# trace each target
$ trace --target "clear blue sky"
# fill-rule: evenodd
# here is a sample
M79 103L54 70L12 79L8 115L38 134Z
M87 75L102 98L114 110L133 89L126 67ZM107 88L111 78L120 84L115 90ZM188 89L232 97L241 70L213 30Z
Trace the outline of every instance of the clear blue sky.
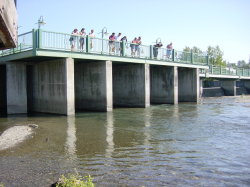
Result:
M181 51L185 46L191 47L196 46L205 51L209 45L214 46L219 45L224 53L224 59L232 63L241 60L249 61L250 53L250 0L168 0L125 0L121 1L109 0L31 0L17 0L17 4L19 21L19 34L25 32L37 27L37 21L41 15L47 24L42 28L46 30L71 33L74 28L82 29L80 28L85 27L88 33L93 27L97 36L102 37L96 33L101 31L104 26L108 28L108 32L121 32L131 40L137 36L141 36L143 44L149 45L155 42L156 38L160 37L165 48L169 42L173 42L174 48Z

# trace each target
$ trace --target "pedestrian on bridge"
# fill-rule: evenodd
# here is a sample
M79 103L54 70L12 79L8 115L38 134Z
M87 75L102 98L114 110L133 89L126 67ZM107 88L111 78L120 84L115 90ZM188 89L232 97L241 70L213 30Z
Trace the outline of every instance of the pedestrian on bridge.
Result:
M91 29L91 32L89 33L90 41L90 47L92 50L94 46L93 39L94 37L95 39L94 29Z
M84 51L85 37L86 35L85 28L82 28L79 34L80 36L80 51L83 52Z
M69 40L70 42L71 47L71 51L75 50L75 48L77 40L78 33L78 29L74 29L72 33L71 32L71 36Z

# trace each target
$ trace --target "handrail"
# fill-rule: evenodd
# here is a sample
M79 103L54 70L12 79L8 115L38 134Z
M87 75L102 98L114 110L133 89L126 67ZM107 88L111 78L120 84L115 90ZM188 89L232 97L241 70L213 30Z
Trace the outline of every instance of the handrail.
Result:
M113 56L119 56L129 58L134 58L149 59L161 61L166 62L185 63L197 65L208 65L207 59L206 55L174 50L171 51L171 54L167 53L167 48L157 48L151 45L141 45L133 44L130 42L124 42L118 41L110 42L110 40L96 37L92 38L88 36L75 35L64 33L51 31L47 31L39 29L33 29L32 31L22 34L18 36L18 47L7 53L2 51L0 52L0 56L4 56L9 55L26 50L31 50L44 49L66 51L79 52L79 53L83 52L87 54L97 54ZM74 41L69 41L72 36L74 37ZM29 40L26 39L28 36Z
M201 70L201 73L206 74L204 73L208 73L214 75L223 75L240 76L244 76L249 77L250 75L250 69L246 68L238 68L226 67L220 66L210 65L208 70Z

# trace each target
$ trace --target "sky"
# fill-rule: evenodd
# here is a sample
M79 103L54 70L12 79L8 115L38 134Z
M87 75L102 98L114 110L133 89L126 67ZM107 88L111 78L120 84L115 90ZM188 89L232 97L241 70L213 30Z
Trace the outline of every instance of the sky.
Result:
M200 48L201 50L206 51L208 46L215 47L217 44L224 53L223 59L231 63L237 63L237 61L242 60L249 62L250 54L250 0L123 0L121 1L113 0L22 0L17 0L17 7L19 27L18 32L21 34L38 27L37 22L41 15L46 23L42 28L43 30L67 33L71 33L74 28L80 29L85 28L88 34L92 28L95 30L96 36L101 38L101 31L105 26L109 33L120 33L127 36L130 42L135 37L141 36L143 45L151 45L155 42L157 38L160 38L164 47L172 41L175 50L183 50L186 46L191 47L195 46Z

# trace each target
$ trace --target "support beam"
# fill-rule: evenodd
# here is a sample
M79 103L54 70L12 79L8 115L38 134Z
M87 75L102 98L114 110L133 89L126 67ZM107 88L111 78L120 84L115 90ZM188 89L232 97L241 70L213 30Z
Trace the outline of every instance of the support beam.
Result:
M112 61L87 61L89 62L83 61L78 61L76 64L75 72L75 76L76 108L77 110L81 110L104 111L112 111L113 107L112 84Z
M199 98L199 92L200 88L199 84L200 82L199 73L199 69L197 68L178 68L178 86L179 102L198 102Z
M234 80L221 80L220 83L221 81L221 86L224 91L225 95L228 96L236 96L236 81Z
M150 68L150 83L151 89L150 96L150 100L152 104L177 104L178 102L178 71L177 67L159 66L151 65Z
M27 113L27 101L26 82L26 65L23 63L14 63L8 62L6 66L7 80L7 113L10 114L14 114Z
M113 64L113 94L114 106L121 107L148 107L150 104L150 89L149 68L149 64L134 64L130 63L124 64L116 63L118 64Z
M33 70L33 75L32 88L33 92L32 97L32 111L39 112L51 113L69 115L75 115L74 82L74 60L71 58L66 58L64 59L49 61L45 61L34 65Z

